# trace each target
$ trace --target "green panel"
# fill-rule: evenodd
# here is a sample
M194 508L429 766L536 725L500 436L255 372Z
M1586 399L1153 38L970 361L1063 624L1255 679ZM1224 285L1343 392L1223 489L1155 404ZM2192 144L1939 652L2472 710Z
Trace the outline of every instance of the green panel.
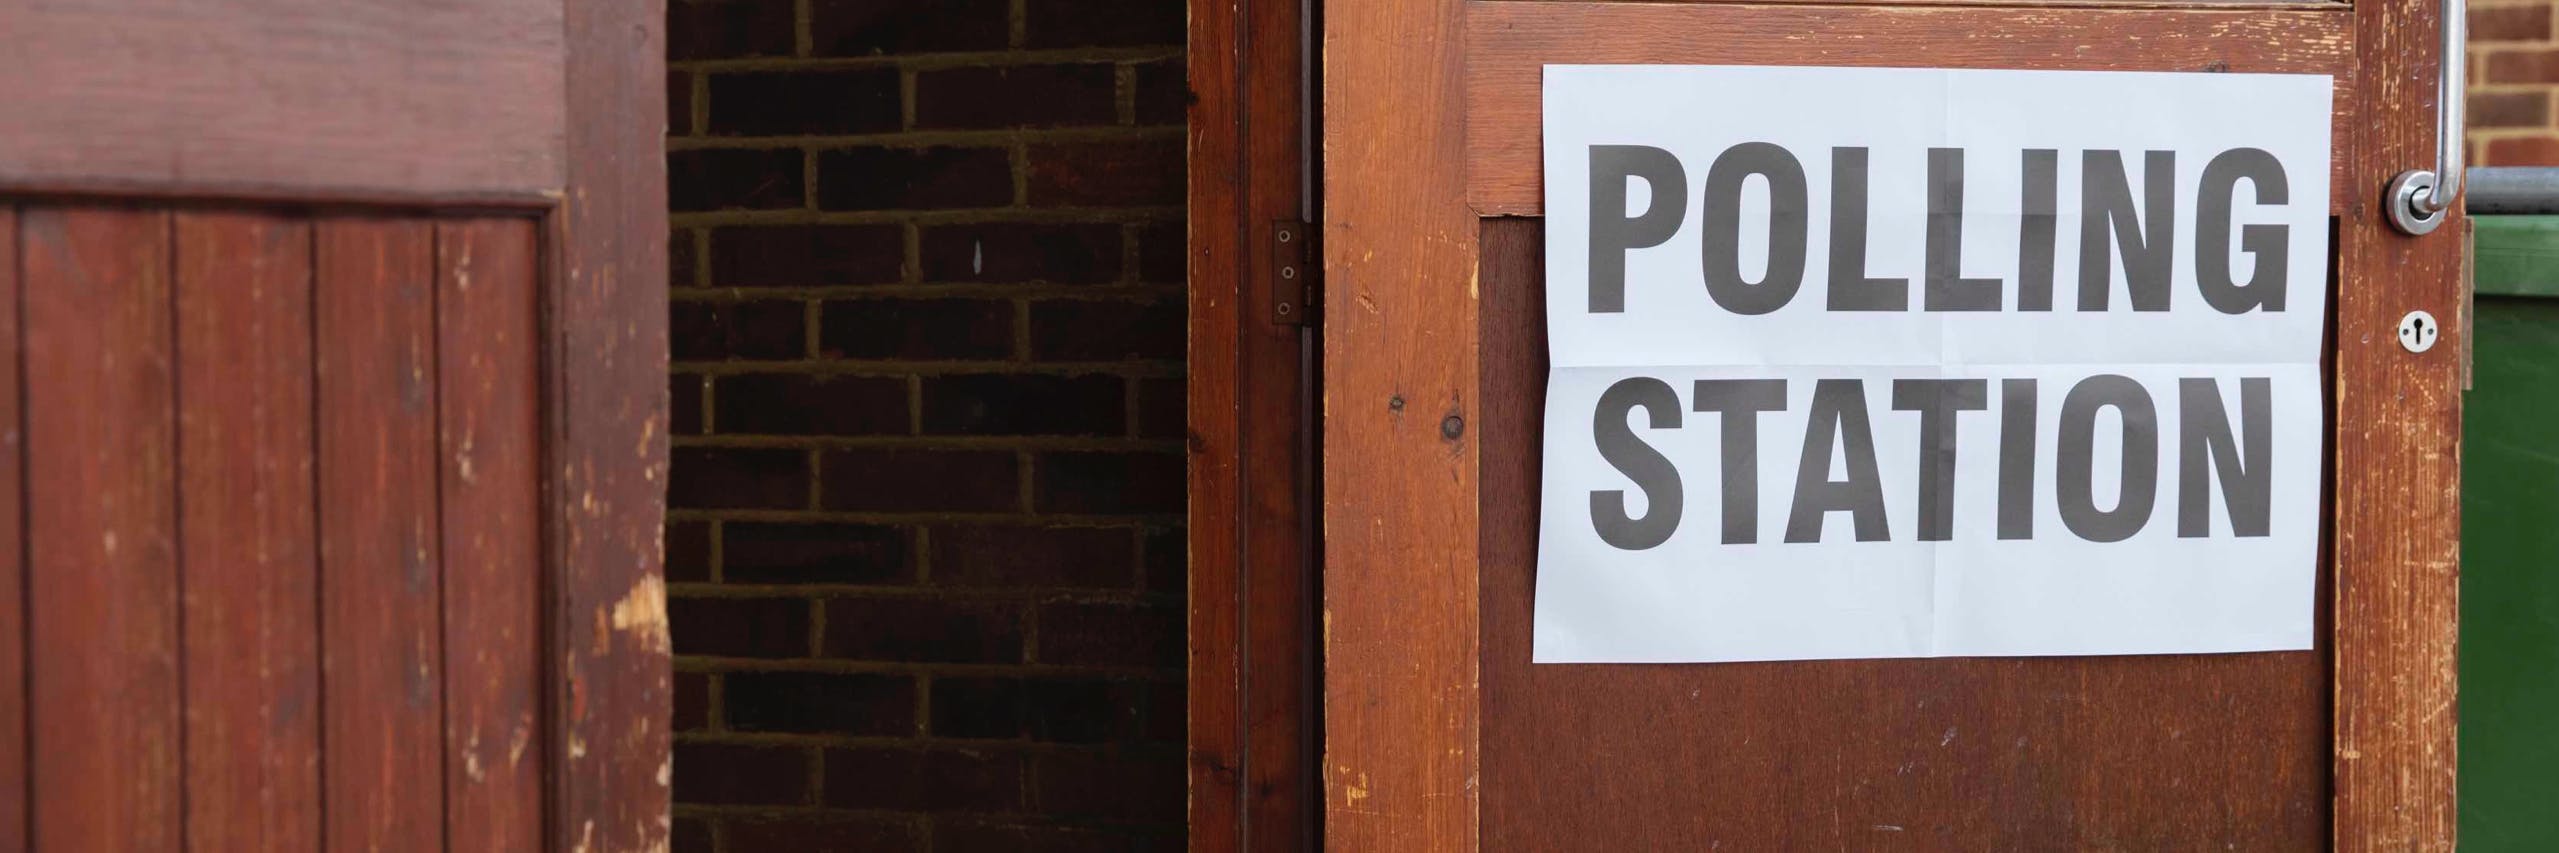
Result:
M2559 216L2485 216L2473 218L2474 283L2478 294L2559 297Z
M2559 851L2559 300L2483 297L2474 307L2475 385L2465 399L2460 653L2459 812L2460 847L2475 853Z

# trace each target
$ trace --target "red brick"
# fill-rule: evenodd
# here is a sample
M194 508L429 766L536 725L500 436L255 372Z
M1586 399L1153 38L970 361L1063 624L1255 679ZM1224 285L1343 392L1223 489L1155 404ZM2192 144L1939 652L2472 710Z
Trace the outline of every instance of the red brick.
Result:
M667 58L678 61L788 55L793 51L794 29L792 0L668 0L667 5Z
M1141 228L1137 237L1139 245L1139 280L1148 283L1181 283L1187 279L1187 266L1190 256L1184 224L1177 222L1151 223Z
M812 799L808 784L810 750L802 748L678 742L673 749L673 800L680 803L794 805L810 803Z
M731 435L904 435L912 431L906 378L791 374L735 374L714 379L715 431Z
M952 299L878 299L825 302L821 314L820 346L825 357L860 359L976 360L1009 358L1014 350L1015 303L1008 300Z
M692 121L693 111L693 76L689 71L669 71L667 81L667 119L670 136L676 137L689 136L693 131Z
M2503 166L2559 166L2559 137L2546 136L2490 140L2482 165Z
M1131 3L1124 0L1025 0L1027 47L1052 48L1099 46L1182 46L1185 42L1185 8L1171 3Z
M822 583L889 584L909 582L915 577L913 549L909 532L899 528L874 525L786 523L728 521L721 524L723 579L733 583Z
M818 71L745 71L708 74L709 133L721 136L825 135L879 133L899 130L902 123L900 81L897 70L867 68Z
M700 731L709 728L709 689L710 675L698 672L678 672L673 675L671 726L678 732Z
M1178 513L1184 510L1184 458L1172 453L1113 452L1056 452L1039 454L1034 461L1034 506L1041 512L1076 513Z
M1032 303L1030 338L1033 358L1045 361L1180 361L1187 347L1186 305L1178 299L1153 299L1144 301L1050 300Z
M916 688L913 680L903 675L790 672L737 672L723 676L723 708L729 729L740 731L819 733L874 736L904 735L913 733Z
M1106 125L1117 122L1115 65L1099 63L1076 64L1002 67L970 67L918 72L915 83L915 125L920 129L980 129Z
M826 601L825 657L894 662L1017 663L1024 659L1024 637L1020 605L1007 602L967 602L906 598L834 598Z
M1184 663L1185 612L1174 605L1062 602L1041 605L1038 611L1038 662L1046 664L1178 668Z
M902 228L892 225L807 225L793 226L723 227L711 230L711 284L722 287L856 285L895 282L903 276L904 240Z
M806 658L810 651L810 603L802 598L699 598L679 596L669 600L669 616L675 654L759 658Z
M2468 11L2468 35L2471 43L2549 41L2553 35L2551 9L2545 5L2525 6L2475 7Z
M920 240L922 271L927 280L946 282L977 282L1090 284L1115 281L1120 277L1122 242L1119 226L1106 224L1030 224L1002 223L940 226L923 229Z
M1039 755L1034 762L1034 787L1037 807L1046 815L1061 817L1088 817L1097 819L1179 821L1182 815L1186 778L1179 752L1171 751L1158 755L1065 751Z
M1128 588L1135 547L1128 529L1113 527L1045 527L1021 525L957 525L931 528L929 535L933 544L931 576L936 585L984 588Z
M1019 510L1019 466L1016 454L1010 451L900 450L859 449L829 452L822 457L823 481L822 505L829 510L925 512L1001 512Z
M2484 83L2559 83L2559 49L2517 49L2494 51L2488 56Z
M1005 49L1009 35L1009 0L811 0L810 23L813 50L817 56L863 56L933 52L988 51Z
M796 149L694 149L668 152L669 203L671 211L682 212L734 209L784 209L804 207L803 153Z
M737 853L765 853L769 851L788 851L792 853L873 853L914 849L922 842L913 824L905 819L862 815L824 814L785 816L751 816L722 819L721 830L730 851Z
M1183 527L1150 530L1144 540L1144 569L1147 590L1162 593L1181 594L1185 592L1187 582L1188 560L1186 531Z
M1146 687L1144 740L1178 746L1186 743L1187 690L1181 681L1151 682Z
M808 504L809 476L807 454L801 450L676 447L671 451L668 498L670 508L802 508Z
M665 529L665 575L668 582L697 582L710 580L711 540L712 536L709 523L697 521L666 522Z
M669 380L670 407L670 429L673 435L700 435L704 428L701 391L704 384L704 378L698 374L670 373Z
M673 853L714 853L713 831L710 822L704 819L679 817L673 819L670 830L670 848Z
M1075 678L941 677L934 679L931 698L933 735L946 738L1000 740L1029 740L1053 743L1096 743L1132 737L1139 730L1144 687L1136 682Z
M922 381L923 431L929 435L1037 435L1112 436L1126 433L1126 381L1121 377L1105 375L1064 376L1011 374L966 374L928 377Z
M1183 378L1146 378L1140 382L1137 412L1137 435L1146 438L1184 438L1187 433L1187 410L1186 387Z
M824 800L832 808L1010 813L1019 811L1024 803L1024 759L1016 752L983 750L854 748L828 750L825 755Z
M729 302L687 300L672 302L669 331L671 355L676 361L763 360L798 359L806 353L804 344L807 304L796 300L764 300Z
M1033 146L1028 152L1028 201L1035 206L1176 206L1184 203L1185 177L1184 139L1178 138Z
M1134 67L1136 120L1139 125L1185 125L1192 98L1187 82L1186 61L1176 58L1138 64Z
M897 148L864 147L820 153L818 207L828 210L924 210L958 208L1003 207L1012 203L1014 192L1009 152L999 148L951 147Z
M2545 127L2550 124L2549 93L2545 91L2472 93L2468 96L2467 111L2468 125L2473 128L2524 128Z
M697 257L693 230L680 228L670 230L668 241L670 286L677 288L694 287L697 283Z

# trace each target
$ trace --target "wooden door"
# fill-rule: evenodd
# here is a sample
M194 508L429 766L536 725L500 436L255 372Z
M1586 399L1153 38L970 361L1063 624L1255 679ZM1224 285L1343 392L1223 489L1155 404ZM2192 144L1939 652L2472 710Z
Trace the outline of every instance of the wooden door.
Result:
M662 847L666 831L667 643L657 552L664 456L662 101L656 3L481 0L434 4L289 0L100 0L0 8L0 50L11 85L0 113L0 593L0 850L635 849Z
M1649 3L1420 0L1331 4L1324 10L1323 245L1327 299L1323 404L1325 833L1341 849L2160 849L2449 848L2452 834L2453 662L2461 332L2424 354L2402 351L2390 332L2406 311L2460 316L2458 227L2415 238L2392 232L2383 215L2383 186L2398 171L2432 164L2437 16L2433 0L2228 3ZM2317 73L2335 80L2330 466L2317 650L2220 656L1852 661L1653 666L1528 664L1544 361L1540 260L1540 67L1548 63L1736 64Z

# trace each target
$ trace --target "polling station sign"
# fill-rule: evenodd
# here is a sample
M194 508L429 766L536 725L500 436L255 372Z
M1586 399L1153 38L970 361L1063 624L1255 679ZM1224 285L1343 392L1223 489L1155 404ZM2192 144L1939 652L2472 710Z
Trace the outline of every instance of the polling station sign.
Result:
M1706 66L1547 66L1544 84L1547 320L1552 367L1547 392L1533 647L1537 662L1684 662L1930 656L2198 653L2311 648L2323 435L2319 363L2326 306L2331 83L2326 76Z

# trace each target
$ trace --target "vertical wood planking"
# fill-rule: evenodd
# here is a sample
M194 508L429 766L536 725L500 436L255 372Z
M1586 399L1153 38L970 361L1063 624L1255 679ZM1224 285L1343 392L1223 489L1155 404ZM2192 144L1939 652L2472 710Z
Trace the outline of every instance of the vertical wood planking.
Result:
M26 808L30 782L27 751L27 704L25 672L26 609L24 597L23 480L23 424L20 406L20 342L16 208L0 203L0 849L25 850L31 846Z
M442 850L444 816L439 549L433 226L421 221L330 217L316 225L318 442L325 737L324 773L327 847L350 850Z
M486 219L438 225L438 381L440 385L446 673L446 790L451 849L480 851L532 851L542 847L540 701L541 578L537 286L537 243L532 220Z
M1477 331L1476 276L1478 222L1467 205L1464 96L1465 6L1462 0L1415 0L1401 3L1334 3L1325 8L1324 160L1340 166L1325 173L1323 240L1326 285L1324 415L1325 833L1329 847L1347 850L1474 850L1478 841L1479 642L1477 477Z
M2361 0L2355 4L2358 103L2346 121L2356 130L2347 185L2357 192L2341 221L2335 333L2335 410L2334 841L2338 850L2452 850L2455 845L2456 654L2460 508L2461 363L2470 346L2465 323L2446 327L2443 339L2426 353L2407 353L2395 343L2395 324L2410 310L2457 318L2467 309L2459 265L2467 250L2458 204L2440 229L2419 238L2400 235L2387 224L2382 188L2399 170L2433 167L2440 8L2433 0Z
M177 213L175 222L180 540L185 674L185 773L188 846L197 850L316 851L320 842L320 679L313 491L311 234L306 223L258 213Z
M30 659L34 845L41 850L177 850L181 818L179 644L169 272L169 217L166 213L102 208L33 208L22 213L23 318L27 457L29 579Z

